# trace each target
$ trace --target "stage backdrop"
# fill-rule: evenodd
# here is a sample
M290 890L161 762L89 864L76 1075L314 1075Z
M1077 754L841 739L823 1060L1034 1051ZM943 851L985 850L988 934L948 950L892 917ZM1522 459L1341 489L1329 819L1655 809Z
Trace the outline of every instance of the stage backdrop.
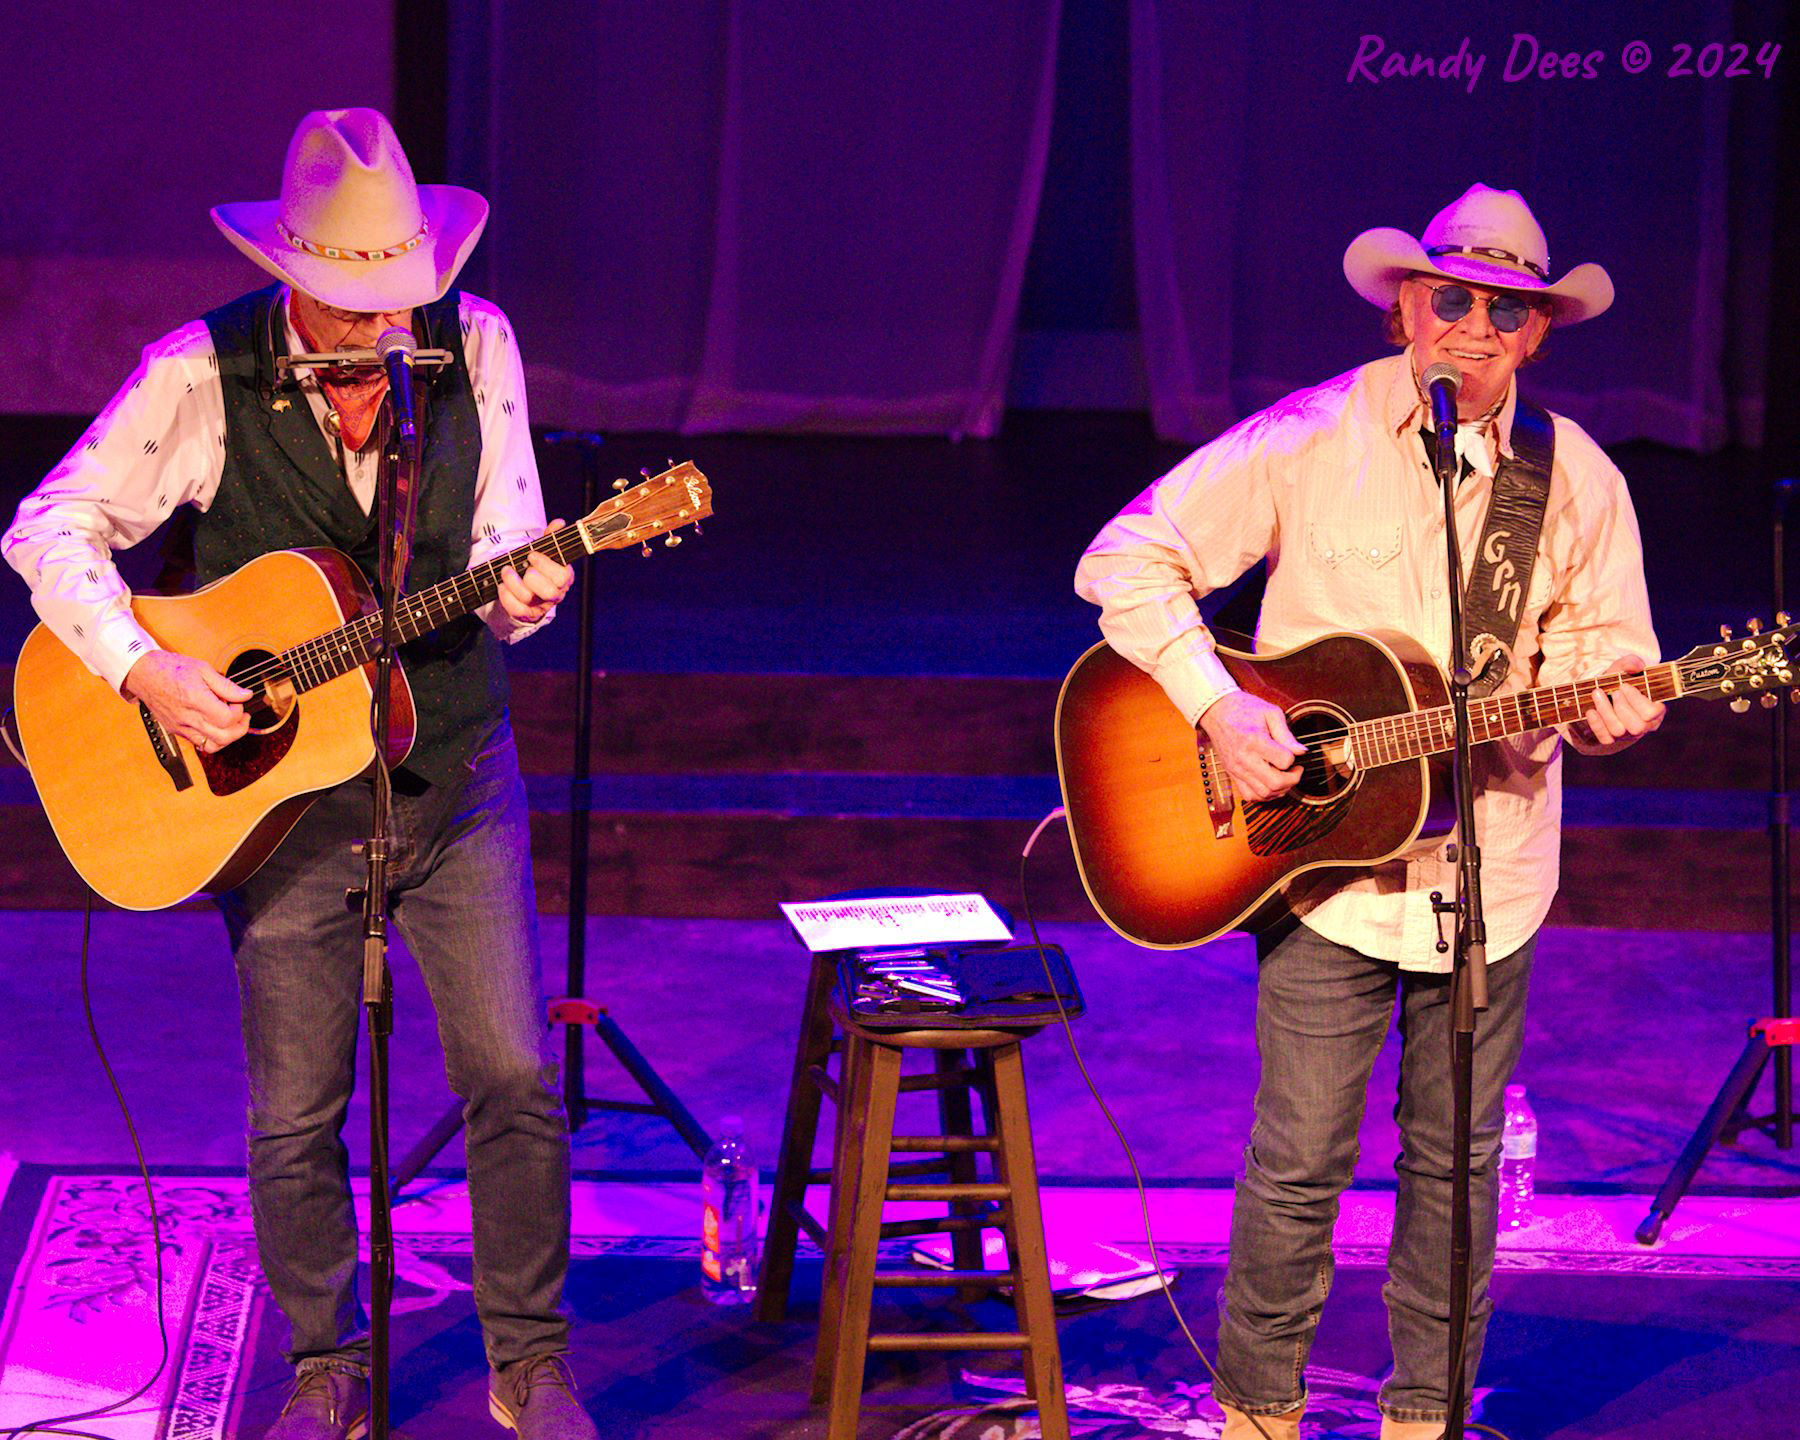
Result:
M1228 6L1204 0L1067 0L1054 70L1057 5L923 3L889 9L720 0L649 14L605 4L575 24L517 0L459 0L453 167L494 195L501 226L486 248L484 277L521 322L540 417L609 427L756 428L991 433L998 415L1022 272L1112 287L1120 267L1102 262L1085 282L1057 254L1090 253L1096 223L1135 268L1135 334L1031 333L1022 354L1056 379L1013 387L1062 404L1148 402L1161 435L1198 441L1281 394L1380 353L1376 315L1341 279L1343 246L1362 227L1391 224L1413 231L1474 180L1525 192L1547 228L1557 271L1594 258L1614 274L1621 302L1604 320L1558 334L1532 386L1607 441L1644 437L1701 450L1759 436L1777 66L1778 4L1688 0L1661 6L1522 4L1447 17L1439 4ZM1111 167L1129 171L1128 206L1096 216L1063 188ZM1111 86L1129 99L1114 112L1072 87ZM1031 224L1044 185L1061 229Z
M449 175L490 195L495 218L466 279L513 312L523 339L537 420L608 427L992 434L1008 393L1045 405L1148 405L1162 435L1197 441L1271 398L1381 353L1376 314L1341 279L1344 244L1372 224L1417 229L1473 180L1524 191L1547 227L1556 270L1593 258L1614 274L1620 303L1601 320L1557 334L1531 386L1607 442L1641 436L1699 450L1759 436L1777 88L1800 56L1768 52L1785 19L1777 0L1674 0L1662 5L1524 3L1451 12L1420 0L1350 7L1328 0L1245 7L1204 0L920 0L899 7L775 0L543 6L522 0L450 0ZM0 161L0 410L91 413L150 338L257 280L205 218L212 202L274 195L287 135L308 107L391 102L391 9L202 4L137 5L31 0L9 15L20 122Z
M619 429L760 429L993 434L1002 410L1019 296L1048 150L1059 6L1054 0L977 4L940 0L895 6L740 3L549 8L530 0L456 0L451 167L493 198L495 215L479 267L525 337L534 410L541 417Z
M1800 57L1766 53L1782 33L1781 7L1714 0L1572 6L1533 3L1447 10L1441 4L1226 6L1183 0L1131 0L1131 149L1140 330L1156 427L1165 436L1200 440L1294 388L1353 365L1377 349L1378 312L1348 290L1340 267L1347 240L1365 228L1392 225L1417 236L1432 214L1476 181L1525 194L1548 235L1553 277L1589 259L1610 271L1619 299L1605 317L1553 335L1544 361L1526 376L1536 395L1606 441L1642 437L1700 450L1760 434L1776 79Z
M219 202L269 199L278 192L288 140L300 116L322 106L392 105L392 6L385 1L324 9L305 0L238 5L181 0L150 6L128 0L11 0L5 9L9 116L0 167L0 412L93 414L132 370L145 343L267 278L222 239L207 214Z

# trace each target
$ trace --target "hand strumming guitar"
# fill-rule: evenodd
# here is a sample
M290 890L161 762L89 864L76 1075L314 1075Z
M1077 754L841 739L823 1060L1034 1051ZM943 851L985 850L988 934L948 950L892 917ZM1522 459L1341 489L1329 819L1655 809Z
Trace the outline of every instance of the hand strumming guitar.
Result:
M249 717L243 705L254 693L231 681L201 659L165 650L154 650L140 658L127 674L123 688L125 698L144 703L166 730L189 740L204 753L213 753L243 736L249 728Z
M1235 691L1209 705L1199 720L1231 780L1246 800L1267 800L1292 788L1302 776L1293 761L1305 748L1295 739L1280 708L1246 691Z

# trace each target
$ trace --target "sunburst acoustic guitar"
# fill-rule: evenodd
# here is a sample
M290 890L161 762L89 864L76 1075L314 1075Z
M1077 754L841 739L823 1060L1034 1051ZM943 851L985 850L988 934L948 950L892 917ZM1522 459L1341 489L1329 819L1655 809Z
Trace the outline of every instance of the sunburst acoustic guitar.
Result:
M1272 801L1247 803L1237 796L1204 732L1189 725L1153 680L1102 643L1082 655L1063 684L1056 713L1056 752L1069 829L1083 882L1100 916L1127 938L1158 949L1193 946L1254 922L1288 881L1307 870L1375 865L1454 827L1449 755L1454 745L1447 678L1418 644L1399 635L1341 633L1278 654L1252 655L1220 645L1218 655L1239 686L1280 707L1302 745L1300 784ZM1777 628L1698 647L1682 658L1636 672L1490 697L1470 704L1472 738L1479 744L1580 719L1597 691L1631 684L1654 699L1725 698L1741 711L1753 697L1770 706L1794 683L1793 647L1800 630L1781 614Z
M135 595L132 608L142 626L165 648L199 657L253 692L250 733L210 755L164 729L143 705L122 699L41 624L28 635L16 667L13 730L60 845L93 891L122 908L150 911L238 884L265 861L319 793L370 770L377 757L369 723L381 629L378 600L356 563L336 549L273 551L190 596ZM691 463L683 463L607 500L581 519L427 589L403 596L396 607L399 639L408 642L491 601L506 566L522 567L533 549L564 560L647 543L711 515L711 485ZM410 750L415 726L410 690L398 662L389 685L393 765Z

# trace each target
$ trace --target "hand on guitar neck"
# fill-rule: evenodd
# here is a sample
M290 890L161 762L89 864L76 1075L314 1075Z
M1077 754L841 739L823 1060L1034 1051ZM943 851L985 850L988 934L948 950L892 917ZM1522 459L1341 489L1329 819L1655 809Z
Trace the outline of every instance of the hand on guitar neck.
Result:
M496 598L501 607L517 626L524 627L541 622L556 604L567 594L574 577L573 567L559 562L543 552L533 550L523 574L509 564L502 572ZM565 523L558 519L550 522L548 530L553 533Z
M1614 693L1596 689L1593 704L1582 719L1570 727L1572 738L1579 749L1599 754L1616 753L1662 725L1666 710L1666 705L1649 699L1636 687L1624 684ZM1627 654L1615 661L1602 674L1623 674L1642 671L1646 663L1636 654Z
M1294 761L1306 748L1296 740L1280 707L1241 689L1227 694L1208 707L1199 720L1228 776L1248 800L1266 800L1292 789L1302 776Z
M165 730L188 740L206 753L213 753L246 734L251 721L243 703L253 698L253 692L231 681L203 660L165 650L155 650L140 658L128 672L122 689L126 699L144 703Z

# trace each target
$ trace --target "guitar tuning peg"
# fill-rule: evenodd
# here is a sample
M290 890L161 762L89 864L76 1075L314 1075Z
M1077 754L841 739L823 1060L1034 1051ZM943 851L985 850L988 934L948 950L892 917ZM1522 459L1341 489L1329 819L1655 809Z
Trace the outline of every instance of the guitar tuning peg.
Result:
M1733 638L1732 626L1722 624L1720 627L1720 637L1724 640L1729 640Z
M1777 611L1775 615L1775 622L1778 627L1785 628L1790 624L1790 617L1787 611Z
M1771 692L1766 692L1760 698L1760 703L1764 709L1772 709L1776 707L1779 702L1779 697Z
M644 558L650 558L652 552L646 538L641 544L640 555Z
M617 492L622 492L628 488L630 482L624 478L619 478L614 481L611 488Z
M641 467L639 472L641 476L647 479L652 478L652 471L647 467Z
M1740 697L1730 702L1730 707L1733 712L1741 714L1747 712L1750 707L1750 702L1747 697Z
M671 469L675 468L677 462L671 457L666 457L666 468Z
M1763 626L1759 618L1749 618L1746 623L1746 627L1752 636L1761 635Z
M682 542L682 537L677 534L668 534L663 541L666 548L673 548L679 546Z

